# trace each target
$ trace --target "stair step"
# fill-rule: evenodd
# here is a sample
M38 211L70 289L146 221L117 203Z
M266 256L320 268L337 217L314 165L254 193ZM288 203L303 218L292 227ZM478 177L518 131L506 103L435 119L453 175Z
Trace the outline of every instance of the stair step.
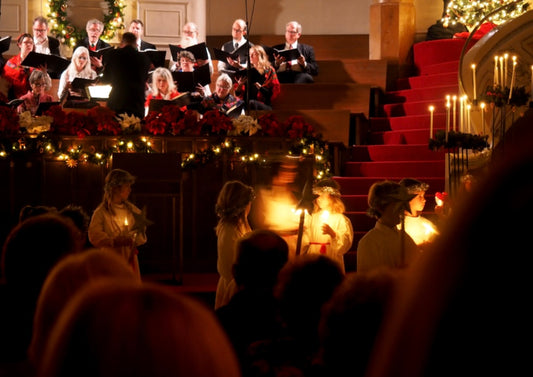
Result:
M434 117L436 113L445 113L445 107L444 105L445 99L444 95L441 99L428 100L416 101L412 101L401 103L391 103L383 105L383 112L385 116L392 117L396 117L416 115L425 115L429 117L429 106L434 106Z
M350 147L348 161L358 162L375 161L432 161L439 160L444 161L445 152L441 151L434 151L429 149L427 144L412 145L402 144L396 145L357 145Z
M452 61L442 62L434 64L427 65L421 68L419 74L421 76L425 75L429 75L436 74L444 72L454 72L458 73L459 67L459 60L454 60Z
M372 117L369 119L370 125L370 129L372 132L377 131L377 132L384 131L401 131L422 129L426 129L429 136L430 120L430 115L428 111L424 114L393 117ZM434 123L434 127L439 128L445 128L446 114L442 112L435 112L433 116Z
M364 210L368 207L368 203L367 194L351 195L346 195L342 194L341 197L346 209L346 211L353 211L357 210L362 211Z
M387 131L371 132L367 137L367 144L421 144L428 143L429 139L429 129L415 129L411 130ZM446 127L434 127L434 133L438 130L444 130Z
M361 212L345 212L345 215L351 220L353 228L360 232L365 232L373 228L375 224L376 219L371 217L364 211ZM357 245L354 243L352 243L352 248L355 249Z
M389 161L367 162L347 162L345 165L345 174L348 176L366 176L371 177L380 174L390 177L395 177L399 179L406 177L416 176L421 177L431 177L440 176L445 174L445 163L443 159L442 161Z
M373 183L387 179L398 181L398 179L385 176L375 177L359 177L337 176L333 178L340 184L342 195L367 195L370 187ZM434 192L442 192L445 188L445 180L444 176L434 177L426 177L410 176L413 178L419 179L429 184L428 195L434 194Z
M445 99L447 95L453 95L458 93L458 84L453 84L451 85L444 85L421 88L407 89L387 92L385 95L385 102L391 103L405 103L411 101L415 102L426 101L433 101L435 106L441 105L443 112L445 108Z
M450 85L458 86L458 74L457 70L450 72L439 73L428 75L415 76L399 79L398 79L396 84L397 90L413 89L417 89L421 88L424 89L430 87Z
M450 61L454 61L459 59L466 41L463 39L439 39L441 40L424 41L416 43L413 46L414 65L420 72L425 66ZM474 45L476 41L473 38L465 50L465 52Z

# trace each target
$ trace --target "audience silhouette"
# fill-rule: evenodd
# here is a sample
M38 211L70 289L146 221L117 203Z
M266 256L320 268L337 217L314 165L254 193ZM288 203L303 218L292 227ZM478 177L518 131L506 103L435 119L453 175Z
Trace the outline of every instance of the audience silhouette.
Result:
M3 245L1 265L2 281L0 288L0 301L2 305L0 312L0 362L20 362L26 360L26 352L31 339L33 318L37 299L44 281L48 273L55 264L66 255L77 252L81 249L77 230L71 221L54 213L49 213L30 217L15 226L8 235Z
M83 287L96 279L109 277L134 281L139 281L126 261L112 250L102 249L90 249L83 252L66 256L53 267L46 279L38 299L34 317L32 338L28 352L29 359L38 371L41 359L47 347L47 342L51 335L51 331L60 313L74 295Z
M154 283L138 283L110 278L98 280L86 286L68 303L54 327L37 377L60 377L64 376L93 377L158 377L179 376L240 377L240 367L230 342L211 309L201 302L182 294L172 293L167 287Z
M288 260L288 245L282 237L270 230L254 230L239 241L237 247L237 258L233 267L233 273L238 289L227 305L221 307L216 310L216 314L229 336L242 363L246 363L245 359L247 348L253 341L264 339L275 334L280 334L281 328L278 318L278 311L277 302L273 294L273 289L277 281L278 273Z

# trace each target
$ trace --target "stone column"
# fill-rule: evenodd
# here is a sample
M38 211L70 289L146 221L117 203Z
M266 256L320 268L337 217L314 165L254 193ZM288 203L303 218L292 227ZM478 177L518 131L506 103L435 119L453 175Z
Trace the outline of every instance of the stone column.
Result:
M369 60L385 60L396 61L401 65L409 63L410 52L415 36L415 9L413 0L373 0L370 10L369 51Z

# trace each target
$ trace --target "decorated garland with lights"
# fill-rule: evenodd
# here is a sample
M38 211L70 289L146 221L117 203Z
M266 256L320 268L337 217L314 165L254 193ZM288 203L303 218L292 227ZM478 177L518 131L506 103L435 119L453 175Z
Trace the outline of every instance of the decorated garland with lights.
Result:
M157 153L153 147L153 137L196 136L210 139L210 144L199 151L182 153L182 169L194 169L210 163L217 163L223 160L234 166L241 164L261 165L269 163L271 157L269 152L261 154L254 152L250 143L245 142L245 138L250 136L267 138L272 137L284 139L288 155L303 157L313 156L316 179L321 179L332 175L329 157L329 146L305 119L299 115L294 115L282 122L273 113L267 113L255 118L244 114L233 120L216 110L207 111L199 121L195 112L176 110L176 106L166 106L159 112L154 112L142 119L124 114L116 115L110 108L98 106L88 109L86 113L76 112L66 112L59 106L53 106L41 117L32 117L28 111L18 115L15 109L0 106L0 159L12 158L16 156L37 154L45 157L64 161L67 166L72 168L88 163L99 165L107 165L113 153ZM104 147L81 142L87 136L112 136L113 143ZM71 141L65 142L64 136L68 136Z
M444 17L441 20L444 25L459 23L463 24L470 30L477 26L487 15L491 14L486 21L499 25L506 21L517 17L528 10L529 4L526 0L517 0L513 1L505 0L492 0L482 1L460 0L450 0L446 8ZM498 8L501 8L498 12Z
M51 32L59 39L61 43L72 47L76 46L77 42L86 36L86 29L81 30L71 23L67 16L68 4L68 0L48 0L48 4L50 11L48 15ZM109 41L113 39L118 31L124 28L124 9L126 5L119 0L106 0L107 8L103 15L104 30L101 37L104 40Z

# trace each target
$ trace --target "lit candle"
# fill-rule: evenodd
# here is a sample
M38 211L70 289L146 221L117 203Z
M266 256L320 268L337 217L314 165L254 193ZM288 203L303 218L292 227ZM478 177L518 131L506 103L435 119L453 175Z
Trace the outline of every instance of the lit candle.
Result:
M127 228L129 224L128 223L127 216L124 220L124 227Z
M501 85L502 89L505 88L504 69L504 60L503 56L500 56L499 59L500 66L499 67L499 71L500 75L499 80L499 84Z
M465 128L466 132L471 133L472 133L471 116L471 106L469 103L466 107L465 118Z
M459 126L458 130L459 132L463 132L463 128L464 124L463 122L464 116L464 98L462 95L459 99Z
M328 221L330 213L328 212L330 211L324 210L320 216L320 218L322 222L322 223L326 223Z
M452 130L455 131L456 129L456 103L457 97L455 94L452 98L453 102L453 109L452 113L453 117L452 124Z
M434 138L433 137L433 117L434 107L432 104L430 107L429 105L430 117L430 139Z
M508 68L508 57L509 57L508 53L505 53L504 56L504 77L502 87L506 87L507 86Z
M484 135L485 131L485 121L484 117L485 109L486 104L483 102L480 104L481 108L481 115L482 131L482 135Z
M497 86L498 84L498 57L497 55L493 58L495 59L494 64L494 73L493 82L493 86ZM532 79L532 86L533 84L533 77ZM532 72L533 70L533 65L532 67Z
M510 86L509 96L508 100L510 101L512 97L512 93L514 84L515 82L515 71L517 63L516 60L516 56L513 56L513 61L512 74Z
M473 88L473 97L474 101L477 97L476 92L476 65L474 64L471 65L472 70Z
M451 103L450 105L449 97L448 100L446 104L446 127L445 131L446 141L448 140L448 134L450 126L450 109Z

